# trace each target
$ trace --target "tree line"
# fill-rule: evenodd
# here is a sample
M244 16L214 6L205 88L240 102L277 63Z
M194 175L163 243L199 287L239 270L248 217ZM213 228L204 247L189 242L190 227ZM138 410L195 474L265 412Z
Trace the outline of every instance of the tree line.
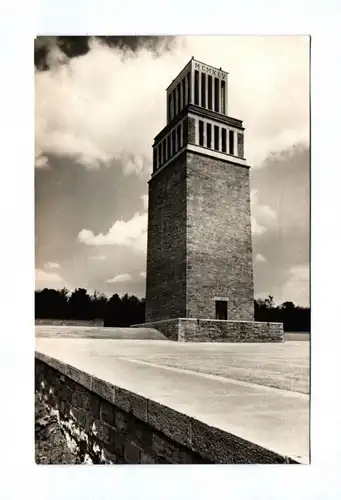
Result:
M255 321L276 322L283 323L284 331L310 332L311 323L310 322L310 308L295 305L292 301L286 301L278 305L275 304L271 294L268 298L255 300Z
M133 295L124 294L121 298L118 294L114 294L109 298L96 291L91 295L83 288L77 288L71 293L65 288L58 290L46 288L35 292L35 319L81 320L104 320L104 326L119 326L123 327L145 322L145 301Z
M35 292L35 319L82 320L104 320L104 326L119 326L124 327L145 322L145 299L126 294L121 297L117 294L113 294L110 298L96 291L91 295L83 288L77 288L72 293L65 288L58 290L46 288ZM298 306L291 302L285 302L279 305L275 304L272 295L265 299L255 299L255 321L280 322L284 324L285 331L310 331L310 308Z

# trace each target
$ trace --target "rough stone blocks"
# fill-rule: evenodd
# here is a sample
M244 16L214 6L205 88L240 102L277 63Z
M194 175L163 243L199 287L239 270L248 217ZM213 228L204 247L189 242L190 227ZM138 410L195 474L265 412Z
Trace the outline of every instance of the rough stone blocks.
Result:
M215 297L224 297L228 299L228 320L239 320L250 321L254 320L253 273L251 227L249 170L247 167L186 150L150 180L149 192L146 307L146 322L177 318L215 318ZM193 133L191 127L189 118L189 134Z
M57 370L65 368L56 364L52 358L45 357L39 354L35 364L36 390L41 399L45 400L52 391L57 396L48 403L50 410L58 411L60 425L76 447L80 462L84 463L86 457L94 463L158 464L235 463L288 463L292 460L231 434L200 421L188 415L181 413L158 402L144 398L122 388L114 387L116 396L122 392L122 396L113 402L112 394L107 394L107 401L100 396L104 392L100 389L101 381L96 379L96 392L89 390L74 379L79 379L79 370L68 367L68 376L64 376ZM78 396L71 399L71 405L66 405L64 391L58 389L64 387L65 383L73 386L73 391ZM135 413L134 408L145 408L142 412ZM104 388L108 382L102 381Z
M186 317L203 319L208 318L215 318L215 297L228 297L228 320L238 320L253 321L254 315L253 271L251 228L250 197L249 168L195 153L188 152L186 162L186 197L187 201L186 220L186 257L187 261L186 278Z
M155 328L165 335L170 340L189 342L284 342L284 337L283 324L251 321L240 321L182 318L160 321L135 326Z

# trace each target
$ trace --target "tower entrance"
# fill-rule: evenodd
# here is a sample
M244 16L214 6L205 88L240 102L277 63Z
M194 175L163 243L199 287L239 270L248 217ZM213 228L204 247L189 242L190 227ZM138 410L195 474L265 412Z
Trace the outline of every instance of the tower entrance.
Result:
M227 320L228 318L228 302L225 300L216 300L215 303L215 318L219 320Z

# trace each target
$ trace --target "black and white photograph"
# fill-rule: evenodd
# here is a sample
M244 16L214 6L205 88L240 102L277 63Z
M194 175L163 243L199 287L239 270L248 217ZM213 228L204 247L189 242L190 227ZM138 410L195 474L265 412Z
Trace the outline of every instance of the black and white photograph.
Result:
M34 42L35 208L35 390L34 435L36 464L176 465L193 464L268 464L299 465L311 463L310 432L310 65L311 38L307 35L103 36L37 36Z

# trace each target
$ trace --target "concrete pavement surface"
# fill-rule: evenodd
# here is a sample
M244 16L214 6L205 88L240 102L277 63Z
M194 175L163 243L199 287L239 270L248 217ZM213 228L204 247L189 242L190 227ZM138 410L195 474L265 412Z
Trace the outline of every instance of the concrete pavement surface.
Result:
M103 338L102 332L97 327L97 338L94 330L88 333L83 330L83 339L79 333L59 336L56 331L45 327L37 327L36 350L65 362L104 380L153 400L278 453L292 458L302 463L309 463L309 341L294 341L277 344L181 343L164 340L147 340Z

